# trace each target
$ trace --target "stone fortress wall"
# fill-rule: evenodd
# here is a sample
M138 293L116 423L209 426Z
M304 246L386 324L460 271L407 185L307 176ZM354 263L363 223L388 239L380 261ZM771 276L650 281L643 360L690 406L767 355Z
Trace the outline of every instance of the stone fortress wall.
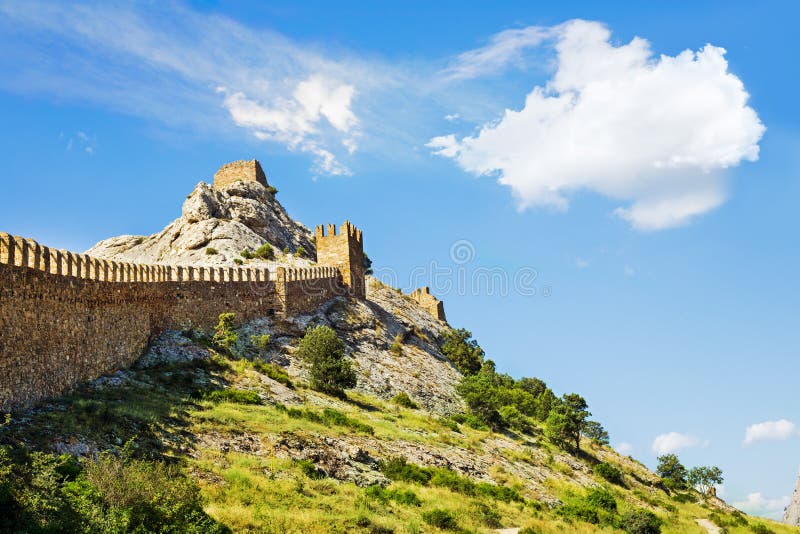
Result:
M343 265L326 263L310 268L278 268L274 276L266 269L243 267L186 267L115 262L46 247L32 240L0 233L0 411L23 405L60 393L73 385L132 364L143 352L152 336L168 328L212 328L222 312L234 312L240 320L273 315L284 317L315 310L321 303L337 295L350 295L363 299L363 283L353 288L343 277ZM329 257L349 258L349 252ZM346 222L342 233L353 226ZM348 265L347 273L358 272Z
M426 286L414 290L409 296L414 300L429 313L436 318L442 321L446 321L443 302L438 299L430 293L430 288Z

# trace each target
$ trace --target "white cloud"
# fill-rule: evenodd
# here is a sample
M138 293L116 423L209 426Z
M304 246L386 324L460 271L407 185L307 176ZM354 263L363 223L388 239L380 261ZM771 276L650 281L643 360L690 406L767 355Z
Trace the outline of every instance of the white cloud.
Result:
M455 135L434 136L427 144L439 155L452 158L466 171L479 175L497 175L499 182L512 188L521 208L546 205L566 210L571 192L589 190L627 203L614 212L640 230L653 230L683 225L694 217L717 207L727 199L723 171L744 161L758 160L758 143L765 129L753 109L747 106L748 95L741 81L727 70L725 50L708 44L697 52L687 50L675 56L654 56L646 40L638 38L617 47L610 43L610 31L600 23L575 20L550 30L556 40L557 70L546 85L533 87L520 111L507 109L499 120L485 124L478 134L457 139ZM549 32L532 31L531 35L541 36Z
M578 257L575 262L578 269L584 269L586 268L590 265L589 261L586 260L582 258Z
M655 454L660 455L671 453L675 453L687 448L702 446L707 446L709 442L704 442L695 436L674 432L670 432L656 436L652 444L652 450Z
M628 277L632 277L636 275L636 270L632 267L629 265L625 265L623 269L623 271L624 275Z
M789 504L790 500L789 496L785 496L774 499L766 498L761 492L755 492L747 495L744 500L733 502L733 506L751 515L760 516L778 520L782 518L784 510Z
M521 64L524 59L522 52L526 49L540 45L551 33L551 29L541 27L531 26L526 28L505 30L494 35L486 46L476 49L470 50L459 55L453 60L444 73L447 80L466 80L500 72L510 64Z
M774 421L768 421L751 425L746 428L744 441L744 445L749 445L758 441L781 440L789 439L790 437L798 435L798 431L796 425L792 422L785 419Z
M630 443L625 442L619 442L614 448L617 452L623 455L631 455L634 449Z
M44 95L99 103L128 114L154 118L168 125L220 134L235 125L258 139L282 144L290 150L308 153L314 158L314 171L331 174L348 174L347 168L340 160L357 150L361 124L353 107L361 85L366 89L387 84L388 69L341 52L334 60L327 52L298 44L273 31L250 28L223 16L192 11L179 3L162 3L156 7L133 4L79 3L55 3L32 0L24 3L0 2L0 49L16 50L14 54L0 55L0 88L28 95Z
M445 120L452 122L456 121L460 118L460 114L456 113L452 113L454 114L448 114L444 116Z

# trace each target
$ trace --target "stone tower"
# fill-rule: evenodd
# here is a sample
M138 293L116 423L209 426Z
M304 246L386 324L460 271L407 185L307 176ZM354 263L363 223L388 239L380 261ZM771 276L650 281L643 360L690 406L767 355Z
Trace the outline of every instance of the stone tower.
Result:
M356 297L362 299L366 297L364 258L362 232L346 220L341 226L338 235L334 224L327 224L327 236L324 225L318 225L315 232L317 255L317 262L322 265L337 267L341 271L344 284L348 286L352 294Z
M225 164L215 173L213 185L218 189L238 181L248 181L257 182L266 187L268 187L266 176L260 164L256 159L251 160L240 160Z
M794 526L800 526L800 476L799 476L792 498L788 507L786 508L784 518L783 517L784 523Z

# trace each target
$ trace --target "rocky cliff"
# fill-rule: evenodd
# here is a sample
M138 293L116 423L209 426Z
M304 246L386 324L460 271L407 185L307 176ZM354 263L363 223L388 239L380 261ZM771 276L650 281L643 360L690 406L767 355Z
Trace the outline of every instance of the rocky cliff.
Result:
M799 474L797 483L789 505L785 510L784 519L784 523L794 526L800 526L800 476Z
M270 266L279 264L297 266L309 266L308 258L315 258L315 249L310 230L290 217L275 196L274 191L257 182L237 181L223 187L216 187L200 182L184 202L181 216L156 234L149 236L124 235L101 241L86 252L90 255L111 260L178 265L233 265L235 258L243 260L240 255L244 249L255 250L266 242L275 249L276 259L266 263ZM302 247L306 257L296 257L295 252ZM288 249L289 255L281 252Z

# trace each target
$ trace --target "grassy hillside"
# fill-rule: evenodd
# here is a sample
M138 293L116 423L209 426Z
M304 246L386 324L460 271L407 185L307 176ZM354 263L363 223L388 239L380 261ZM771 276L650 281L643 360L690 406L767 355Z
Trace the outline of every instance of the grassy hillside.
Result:
M799 530L743 515L718 502L703 502L695 491L667 492L658 478L634 460L584 440L579 451L569 455L545 439L537 425L527 433L472 428L459 417L445 417L372 396L351 393L347 399L325 396L289 379L279 366L214 354L211 358L124 372L83 387L36 410L9 417L0 429L0 509L0 530L25 532L158 530L180 532L487 532L493 529L521 527L525 533L655 532L654 523L665 533L704 533L697 519L708 519L731 533L760 532L790 533ZM612 482L595 473L604 471L597 464L611 465L622 474Z

